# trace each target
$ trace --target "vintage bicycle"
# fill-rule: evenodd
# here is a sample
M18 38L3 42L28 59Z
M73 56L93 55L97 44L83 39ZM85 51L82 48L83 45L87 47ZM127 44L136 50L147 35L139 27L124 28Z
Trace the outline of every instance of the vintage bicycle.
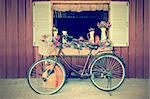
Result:
M113 51L109 52L104 52L99 54L99 52L93 56L92 53L93 50L97 50L99 47L99 45L95 45L87 43L81 40L73 39L71 37L71 41L67 44L59 43L60 44L55 47L58 49L56 56L49 56L41 59L33 63L28 72L28 83L32 89L34 91L39 94L53 94L57 92L62 88L65 83L66 77L66 71L64 67L65 66L61 64L62 60L66 67L67 66L75 73L81 77L79 78L89 77L94 86L99 89L105 91L109 92L114 90L120 87L124 81L125 77L125 64L123 60L119 57L116 55L115 55ZM86 60L83 66L78 65L72 66L74 64L72 64L65 59L65 55L62 49L65 47L63 46L74 46L74 48L81 50L82 50L83 47L89 48L90 51L88 52ZM79 67L80 69L81 70L73 68L75 67ZM66 38L67 40L69 36L67 36Z

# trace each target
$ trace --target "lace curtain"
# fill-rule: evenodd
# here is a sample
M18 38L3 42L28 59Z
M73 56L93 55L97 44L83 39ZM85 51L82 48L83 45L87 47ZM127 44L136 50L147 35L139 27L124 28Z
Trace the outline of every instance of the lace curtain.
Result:
M103 3L105 4L97 4L99 3L93 4L71 4L67 3L69 4L54 4L53 6L53 10L58 11L64 11L62 12L69 11L73 11L77 12L86 11L94 11L99 10L108 11L109 7L108 4Z

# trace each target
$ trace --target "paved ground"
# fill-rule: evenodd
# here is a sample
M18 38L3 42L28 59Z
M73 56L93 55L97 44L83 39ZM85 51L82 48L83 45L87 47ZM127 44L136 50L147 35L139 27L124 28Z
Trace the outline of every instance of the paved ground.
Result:
M63 88L57 93L53 95L41 95L37 94L31 90L27 83L26 79L0 79L0 99L149 99L149 80L147 79L126 79L124 83L120 88L115 91L112 92L112 96L111 96L106 92L101 91L94 87L90 81L91 80L83 79L85 80L77 79L69 79Z

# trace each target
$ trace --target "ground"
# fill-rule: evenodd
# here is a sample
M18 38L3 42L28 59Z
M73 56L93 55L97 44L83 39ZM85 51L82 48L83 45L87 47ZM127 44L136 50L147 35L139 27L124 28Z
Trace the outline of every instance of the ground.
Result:
M30 87L29 87L26 79L0 79L0 99L149 99L149 79L126 79L122 86L118 89L112 92L112 96L110 96L108 92L106 92L99 90L95 87L93 85L89 79L79 79L75 78L77 79L68 79L63 88L57 93L53 95L40 95L31 90Z

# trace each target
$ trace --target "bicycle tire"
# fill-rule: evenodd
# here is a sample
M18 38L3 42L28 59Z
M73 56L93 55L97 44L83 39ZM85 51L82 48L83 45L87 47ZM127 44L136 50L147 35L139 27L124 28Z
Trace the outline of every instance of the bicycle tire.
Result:
M34 63L33 63L28 72L28 78L27 76L28 83L31 89L37 93L39 94L50 95L51 95L59 91L63 86L65 82L66 78L66 73L64 68L61 64L57 62L55 67L53 73L51 72L49 75L48 73L52 69L52 65L49 63L55 63L55 61L54 60L49 58L49 59L44 58L39 60ZM46 82L43 78L44 75L47 75L48 74ZM47 61L49 65L46 65ZM59 74L57 73L58 71L59 69ZM56 70L57 68L57 72Z
M105 91L112 91L120 87L124 81L125 79L125 64L119 57L114 54L110 53L104 53L106 54L101 54L100 56L93 60L93 61L91 65L90 71L91 77L90 76L91 81L94 85L95 86L99 89Z

